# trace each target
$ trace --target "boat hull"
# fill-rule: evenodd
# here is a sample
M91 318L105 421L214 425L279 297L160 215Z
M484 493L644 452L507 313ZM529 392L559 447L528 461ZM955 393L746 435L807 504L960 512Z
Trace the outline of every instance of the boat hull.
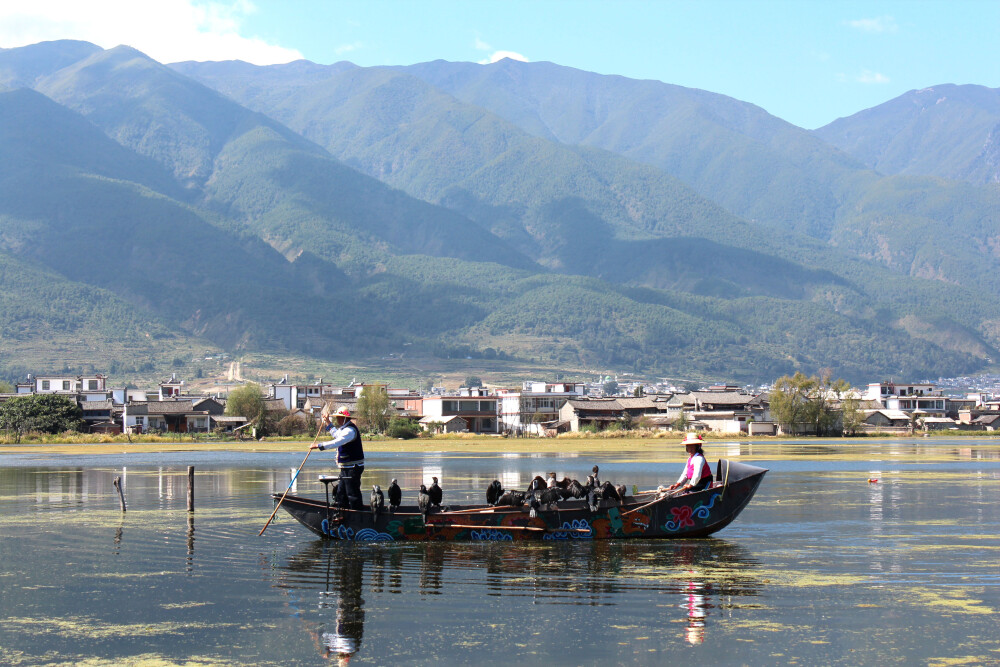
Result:
M338 510L327 505L325 501L295 496L286 496L280 507L317 535L326 539L357 541L509 541L518 540L537 541L571 539L662 539L704 537L719 531L735 519L750 501L767 470L720 459L716 484L706 490L661 499L654 493L628 496L622 504L605 501L593 512L584 501L563 501L557 509L539 511L532 518L526 507L452 506L429 515L426 522L415 506L402 506L393 514L385 512L375 518L369 511Z

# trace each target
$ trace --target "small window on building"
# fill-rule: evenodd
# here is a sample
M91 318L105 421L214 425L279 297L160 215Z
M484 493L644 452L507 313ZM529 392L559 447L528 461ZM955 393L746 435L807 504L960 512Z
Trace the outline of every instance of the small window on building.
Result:
M70 381L66 380L65 379L62 383L62 388L65 392L70 390Z
M41 390L46 391L50 390L50 381L44 379L41 383Z
M95 379L90 379L92 380L88 380L88 386L89 390L97 390L98 388L98 381Z

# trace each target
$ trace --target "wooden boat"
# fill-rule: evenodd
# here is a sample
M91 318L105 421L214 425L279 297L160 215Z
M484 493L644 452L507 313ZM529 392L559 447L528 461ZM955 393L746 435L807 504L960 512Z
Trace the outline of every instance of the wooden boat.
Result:
M483 505L449 506L428 515L426 522L416 506L400 506L393 515L383 511L376 519L371 512L339 509L322 500L287 495L280 506L311 531L323 538L356 541L396 541L413 540L478 541L579 539L670 538L704 537L719 531L735 519L752 498L767 470L723 459L718 462L716 480L711 487L693 493L666 495L651 491L628 496L621 502L601 500L595 513L584 500L561 501L556 509L541 509L532 517L527 506L509 507ZM282 494L273 494L276 502Z

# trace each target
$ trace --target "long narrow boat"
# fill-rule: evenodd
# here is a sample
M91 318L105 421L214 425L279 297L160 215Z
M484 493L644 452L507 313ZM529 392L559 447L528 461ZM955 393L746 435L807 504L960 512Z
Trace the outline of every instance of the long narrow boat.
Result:
M723 459L718 462L715 484L702 491L677 495L666 495L651 491L628 496L621 502L601 501L594 513L584 500L566 500L554 509L539 510L533 518L526 507L497 507L486 505L451 506L428 515L426 522L416 506L401 506L392 514L383 511L376 519L369 511L339 510L325 501L295 496L286 496L281 507L315 534L327 539L366 541L438 540L442 541L667 538L705 537L719 531L735 519L752 498L767 470ZM282 494L272 494L276 502Z

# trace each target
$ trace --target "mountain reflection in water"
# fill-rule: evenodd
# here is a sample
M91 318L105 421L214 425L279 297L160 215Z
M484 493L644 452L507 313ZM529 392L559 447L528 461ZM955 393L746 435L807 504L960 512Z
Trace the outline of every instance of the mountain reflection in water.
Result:
M517 609L526 605L610 607L648 603L649 613L663 616L663 623L684 621L683 637L694 645L703 642L713 614L732 605L735 598L757 597L763 584L753 575L758 563L744 547L721 540L712 539L677 542L581 542L552 545L469 545L449 543L398 545L312 542L279 566L275 585L286 591L292 614L301 619L322 656L348 659L362 648L367 606L389 615L397 594L415 592L424 595L448 595L452 605L466 605L469 611L494 604L497 597L514 601ZM466 626L465 635L488 631ZM414 619L400 619L403 626Z

